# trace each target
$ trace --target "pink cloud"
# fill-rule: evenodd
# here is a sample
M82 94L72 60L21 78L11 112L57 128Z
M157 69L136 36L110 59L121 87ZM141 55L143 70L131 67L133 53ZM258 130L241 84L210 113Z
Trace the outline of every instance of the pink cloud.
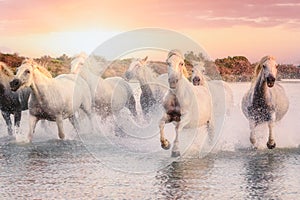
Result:
M276 26L297 27L300 23L300 17L299 13L300 5L297 1L293 0L287 2L275 0L259 1L237 1L239 0L229 1L224 0L218 1L210 1L212 0L201 1L187 0L182 2L149 0L141 2L133 0L124 2L85 0L87 1L68 0L70 1L47 0L43 1L32 0L24 1L11 0L9 1L4 0L0 2L0 12L2 17L0 21L0 32L4 29L9 32L25 32L29 33L36 32L48 32L91 27L130 28L152 26L176 29L187 28L200 28L240 26L269 27Z

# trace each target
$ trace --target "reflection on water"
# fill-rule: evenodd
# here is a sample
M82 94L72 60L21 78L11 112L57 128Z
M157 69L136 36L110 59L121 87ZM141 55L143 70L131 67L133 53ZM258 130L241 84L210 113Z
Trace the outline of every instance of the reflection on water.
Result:
M3 143L0 147L0 174L1 178L0 187L0 195L1 199L99 199L202 199L296 199L300 194L300 148L267 150L256 151L244 148L234 152L219 152L200 159L179 159L168 166L156 172L142 173L129 173L116 171L101 163L88 152L82 143L75 140L71 141L48 140L24 146L11 143Z
M181 160L173 163L169 166L162 170L157 172L156 178L157 180L156 186L158 186L158 190L159 192L158 196L167 199L177 199L181 198L186 199L191 199L196 193L198 197L205 197L205 191L207 191L207 186L200 183L202 181L207 179L207 175L209 174L209 170L213 167L213 160L208 157L204 159L197 159Z
M272 153L265 153L263 154L255 154L255 156L251 156L247 162L245 167L246 169L246 179L247 183L248 197L260 197L264 199L274 199L279 198L281 189L281 185L280 182L282 174L277 172L283 168L282 164L284 161L283 157L281 157Z

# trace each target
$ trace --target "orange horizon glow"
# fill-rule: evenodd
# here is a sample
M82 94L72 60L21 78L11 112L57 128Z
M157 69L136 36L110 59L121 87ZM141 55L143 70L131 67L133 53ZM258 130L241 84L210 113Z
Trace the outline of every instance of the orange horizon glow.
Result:
M19 1L15 0L0 0L0 10L2 16L0 20L0 51L13 51L25 56L38 57L45 55L58 56L64 54L73 55L83 51L90 53L103 42L120 33L140 28L151 27L173 30L191 38L201 45L213 59L239 55L245 56L252 62L258 61L263 56L269 54L274 55L280 63L300 64L300 17L298 13L300 5L296 0L285 1L271 0L266 3L259 1L229 1L223 0L215 2L209 1L194 1L188 0L183 2L150 0L144 1L130 0L123 4L117 1L85 0L87 1L69 0L65 1L51 0L40 1L34 0Z

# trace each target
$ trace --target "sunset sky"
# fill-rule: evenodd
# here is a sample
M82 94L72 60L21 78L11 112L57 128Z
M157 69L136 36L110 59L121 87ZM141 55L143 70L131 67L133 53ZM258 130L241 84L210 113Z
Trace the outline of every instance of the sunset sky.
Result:
M120 33L140 28L151 27L169 29L185 35L191 38L201 45L213 59L244 54L253 63L265 55L270 54L274 55L279 63L285 63L300 64L300 0L249 0L241 1L235 0L231 1L221 0L217 1L207 0L164 1L152 0L143 1L131 0L127 1L75 0L60 1L56 0L0 0L0 11L1 15L0 22L0 49L4 52L15 52L25 56L39 57L43 55L58 56L64 53L71 56L82 51L89 53L106 40Z

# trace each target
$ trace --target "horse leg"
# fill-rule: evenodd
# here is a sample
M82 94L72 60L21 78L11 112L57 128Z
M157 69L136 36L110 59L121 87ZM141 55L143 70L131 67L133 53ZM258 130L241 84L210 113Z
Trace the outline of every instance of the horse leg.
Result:
M32 137L35 131L35 128L38 121L38 118L32 115L29 115L29 132L27 137L29 142L33 141L32 140Z
M10 113L8 112L3 112L2 110L2 115L5 120L7 127L8 135L11 135L9 136L13 135L12 124L10 117Z
M136 103L135 99L133 94L130 94L130 98L129 96L128 100L126 104L126 108L127 107L134 117L135 117L137 116Z
M175 130L176 134L175 139L173 143L173 145L171 157L178 157L180 156L179 143L178 137L180 122L176 124Z
M166 122L169 123L171 118L170 117L167 113L164 113L164 114L159 123L160 134L160 138L161 146L163 149L168 150L170 147L170 142L166 139L165 138L164 129Z
M14 131L15 135L18 134L19 134L19 130L21 118L21 112L23 111L18 111L14 112Z
M77 118L74 116L73 116L69 118L69 120L76 131L79 132L79 124Z
M267 147L270 149L272 149L276 147L276 144L274 138L273 129L274 125L274 121L270 121L268 124L269 132L269 138L267 143Z
M250 129L250 141L254 148L258 148L256 146L256 142L255 129L256 125L254 121L251 120L249 123Z
M213 120L207 122L207 130L209 138L209 143L212 144L214 140L215 133L214 124L212 121Z
M92 109L93 109L90 105L92 104L87 105L83 104L81 107L81 108L88 117L89 121L91 125L91 131L93 132L95 130L94 125L92 119ZM79 129L79 124L77 119L74 120L77 121L78 131Z
M171 156L174 157L179 157L180 155L179 146L179 142L178 138L179 136L179 132L181 132L184 127L189 123L190 119L189 120L188 115L184 114L186 115L181 115L180 121L176 124L175 130L176 134L175 139L173 143L172 153Z
M56 122L58 129L58 134L59 138L63 140L65 137L65 135L63 131L63 122L62 115L58 115L57 117L56 115Z

